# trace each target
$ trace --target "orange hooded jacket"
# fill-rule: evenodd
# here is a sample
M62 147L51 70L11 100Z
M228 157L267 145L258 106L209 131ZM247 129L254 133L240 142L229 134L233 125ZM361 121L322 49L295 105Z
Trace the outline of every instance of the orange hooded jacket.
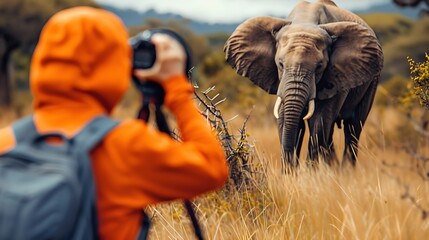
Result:
M175 116L183 141L180 143L173 140L167 135L157 131L140 120L125 121L108 134L99 146L91 152L96 188L100 239L135 239L140 228L143 208L150 204L181 198L188 199L220 187L227 181L227 168L224 154L220 145L193 103L192 99L193 89L184 76L176 76L162 83L166 93L165 104ZM61 132L70 137L74 136L88 121L98 115L109 114L121 98L129 86L131 69L131 50L128 44L128 33L119 18L104 10L85 7L77 7L60 12L53 16L44 27L32 59L30 76L31 88L34 99L34 118L37 129L40 133L55 131ZM0 129L0 153L6 152L14 147L15 141L11 127Z

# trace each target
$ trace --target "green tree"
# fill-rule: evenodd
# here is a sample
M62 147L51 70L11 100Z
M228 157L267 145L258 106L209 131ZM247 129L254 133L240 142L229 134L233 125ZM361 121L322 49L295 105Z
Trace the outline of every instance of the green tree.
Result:
M201 71L201 73L205 76L209 78L214 76L220 71L224 68L226 67L225 59L225 55L222 51L218 50L220 51L214 51L210 54L206 56L206 57L201 63L199 67Z
M38 39L39 34L43 26L50 16L59 10L74 6L83 5L98 6L91 0L52 0L48 1L32 0L22 0L4 1L0 1L0 107L10 106L12 102L10 71L11 67L11 57L14 51L18 49L27 54L31 54Z

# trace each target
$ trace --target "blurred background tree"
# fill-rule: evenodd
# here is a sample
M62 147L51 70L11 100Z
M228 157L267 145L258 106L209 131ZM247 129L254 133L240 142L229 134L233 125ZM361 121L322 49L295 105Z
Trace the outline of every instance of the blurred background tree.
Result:
M48 1L30 0L15 0L11 1L0 1L0 106L29 106L31 99L28 89L28 74L31 55L41 29L43 25L52 14L61 9L77 5L96 5L93 0L52 0ZM189 19L165 18L145 18L146 20L134 26L128 26L130 35L151 28L168 28L177 32L186 39L192 50L195 69L192 74L192 78L203 90L215 85L217 92L228 99L221 108L229 108L240 113L248 113L255 106L253 111L272 117L273 96L268 95L246 79L237 75L225 62L223 48L225 42L229 36L229 32L203 33L191 30L193 20ZM421 16L417 19L407 17L397 13L363 13L359 15L373 28L381 42L385 56L385 62L381 82L381 89L385 92L376 98L378 102L387 107L393 107L391 99L400 95L401 90L405 90L409 77L409 68L406 57L409 56L417 62L422 62L425 58L424 52L428 52L429 40L429 17ZM401 6L420 6L428 1L419 1L419 5L414 1L402 1ZM129 93L125 101L127 105L136 101L137 96Z
M49 17L59 10L78 5L83 5L98 6L91 0L52 0L48 1L32 0L22 0L4 1L0 1L0 107L9 107L12 103L12 86L11 69L15 69L11 65L11 60L14 52L18 49L21 53L21 61L29 60L28 56L32 52L37 41L41 30L43 26ZM27 57L22 58L22 54L27 55Z

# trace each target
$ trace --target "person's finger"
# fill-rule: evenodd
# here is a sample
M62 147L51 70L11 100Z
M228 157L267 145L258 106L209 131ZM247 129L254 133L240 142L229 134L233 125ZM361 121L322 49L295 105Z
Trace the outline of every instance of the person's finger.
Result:
M158 63L156 61L152 68L146 69L135 69L133 72L134 76L141 80L147 80L159 74L161 70L161 65Z

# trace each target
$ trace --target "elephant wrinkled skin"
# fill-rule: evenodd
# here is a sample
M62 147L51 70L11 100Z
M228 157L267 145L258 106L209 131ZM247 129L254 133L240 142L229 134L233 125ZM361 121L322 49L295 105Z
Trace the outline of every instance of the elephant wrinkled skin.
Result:
M345 149L342 162L350 161L353 166L356 162L357 148L362 128L371 109L383 64L383 52L374 32L359 16L340 8L331 0L320 0L313 3L302 1L298 3L286 19L265 16L252 18L239 25L225 44L226 61L241 75L246 77L270 94L275 94L279 97L273 112L278 119L278 126L284 164L289 168L298 167L298 158L302 144L305 127L304 119L308 121L310 135L308 158L310 163L323 159L329 164L337 162L332 139L334 124L343 125L345 137Z

